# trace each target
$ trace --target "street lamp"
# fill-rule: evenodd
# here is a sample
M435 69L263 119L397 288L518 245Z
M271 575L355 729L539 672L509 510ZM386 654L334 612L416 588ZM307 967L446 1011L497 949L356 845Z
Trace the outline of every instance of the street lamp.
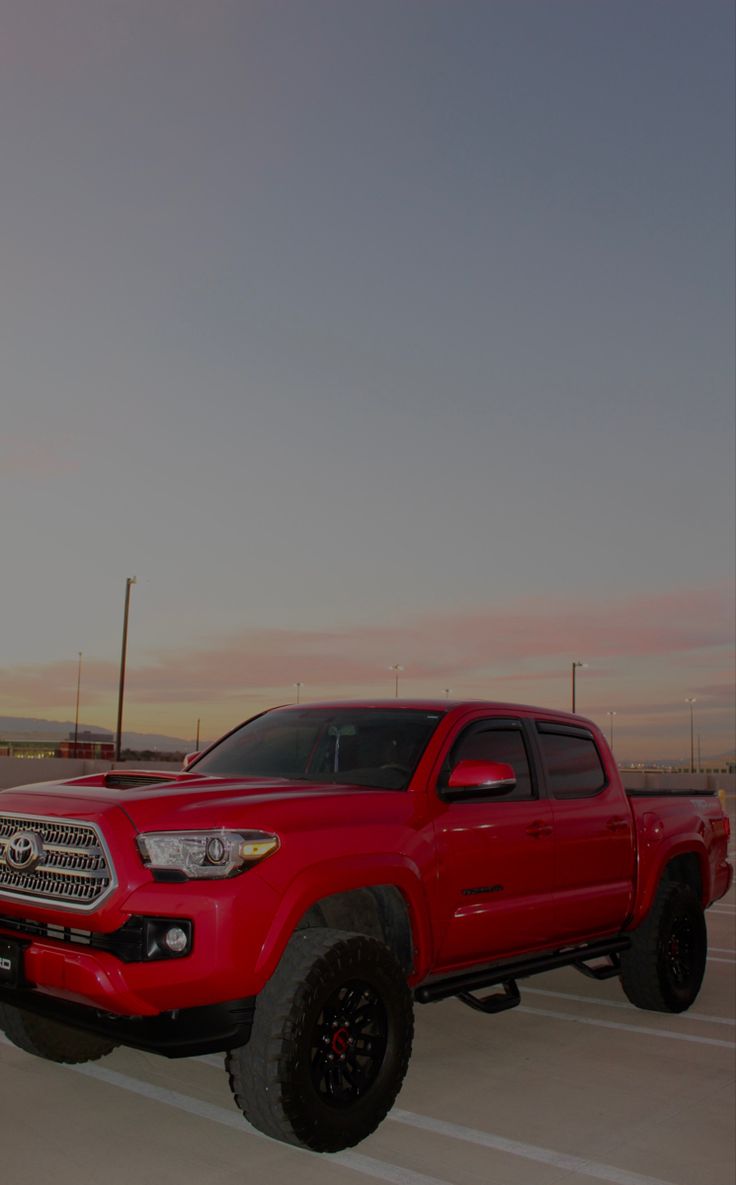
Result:
M688 697L684 700L690 706L690 772L694 774L694 715L693 706L696 701L696 697Z
M296 700L297 706L300 702L300 692L303 685L304 684L300 681L293 683L297 693Z
M394 672L395 678L395 697L398 698L399 678L399 673L403 671L404 667L399 664L393 664L389 669Z
M82 652L78 652L78 663L77 682L76 697L75 718L74 741L74 756L77 756L78 731L79 723L79 712L80 692L81 678Z
M446 699L448 699L450 694L453 689L448 687L443 689Z
M610 751L614 752L613 751L613 719L616 714L615 712L606 712L606 714L610 720Z
M138 583L135 576L126 580L126 586L121 656L118 703L115 756L115 761L120 761L121 756L122 725L127 643L130 594L132 585Z
M572 697L572 712L576 713L576 670L587 666L586 663L579 661L572 661L571 666Z

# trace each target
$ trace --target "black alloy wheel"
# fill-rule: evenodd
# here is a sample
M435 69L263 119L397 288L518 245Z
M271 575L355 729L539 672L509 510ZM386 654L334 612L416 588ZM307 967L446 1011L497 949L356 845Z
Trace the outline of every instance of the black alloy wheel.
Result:
M698 943L692 916L687 913L681 913L675 917L663 952L673 984L679 988L685 988L692 979L698 956Z
M386 1009L373 985L364 981L352 980L336 990L323 1005L312 1035L310 1064L313 1085L324 1102L333 1107L349 1107L367 1091L378 1076L386 1051L388 1039L388 1021Z

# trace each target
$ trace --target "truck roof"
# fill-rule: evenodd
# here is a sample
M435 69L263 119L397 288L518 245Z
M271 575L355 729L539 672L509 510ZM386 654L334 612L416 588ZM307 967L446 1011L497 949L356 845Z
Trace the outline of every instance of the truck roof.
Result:
M286 704L270 709L271 711L298 707L302 710L354 709L359 708L368 709L429 711L445 714L459 710L487 709L494 712L507 712L511 714L538 714L559 719L573 725L595 727L594 722L578 714L551 708L503 701L476 699L414 698L390 698L312 701Z

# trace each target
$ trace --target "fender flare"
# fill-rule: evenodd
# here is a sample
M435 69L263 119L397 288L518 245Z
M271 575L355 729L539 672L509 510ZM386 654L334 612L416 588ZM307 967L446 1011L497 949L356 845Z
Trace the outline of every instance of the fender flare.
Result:
M433 960L432 935L428 902L419 870L413 862L390 854L377 857L373 856L341 856L304 867L280 894L280 900L260 951L255 970L258 980L264 982L272 975L299 921L309 909L324 898L354 890L383 886L397 888L405 904L411 928L414 953L414 969L408 981L413 984L426 976Z

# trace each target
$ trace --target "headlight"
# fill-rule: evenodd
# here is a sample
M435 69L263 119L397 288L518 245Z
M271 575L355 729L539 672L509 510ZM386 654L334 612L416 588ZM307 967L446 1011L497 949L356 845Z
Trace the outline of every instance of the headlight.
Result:
M213 830L206 831L153 832L139 836L137 842L143 863L162 879L220 879L234 876L279 849L279 840L276 835L259 831L242 831Z

